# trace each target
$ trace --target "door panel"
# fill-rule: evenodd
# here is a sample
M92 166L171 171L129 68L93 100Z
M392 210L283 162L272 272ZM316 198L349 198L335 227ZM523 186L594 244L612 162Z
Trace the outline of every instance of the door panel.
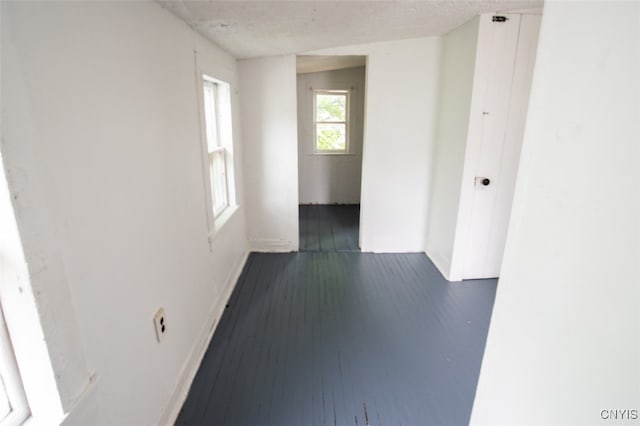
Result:
M474 167L476 179L465 183L473 186L470 218L463 270L463 279L498 277L501 266L523 134L535 55L540 17L535 15L515 15L507 15L507 22L493 22L491 28L492 41L489 58L490 64L484 91L481 95L484 99L479 154Z
M533 73L539 28L541 19L541 15L522 15L518 41L518 46L511 92L505 137L500 168L499 184L488 243L486 264L484 274L498 277L501 267L512 204L528 108L528 103Z
M493 23L490 28L492 40L489 61L490 65L483 95L484 101L482 120L479 157L475 165L475 176L489 179L490 183L487 187L476 180L467 183L475 186L472 197L472 213L469 228L467 254L464 264L463 278L480 278L486 276L485 267L488 255L488 249L494 209L500 184L499 179L502 152L509 107L509 100L517 45L520 15L511 15L507 21Z

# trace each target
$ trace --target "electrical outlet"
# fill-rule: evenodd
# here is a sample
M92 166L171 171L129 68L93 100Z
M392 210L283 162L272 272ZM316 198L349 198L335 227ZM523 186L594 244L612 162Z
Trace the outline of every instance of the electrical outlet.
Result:
M166 333L166 319L164 309L160 308L157 312L154 317L154 322L157 340L160 342L162 341Z

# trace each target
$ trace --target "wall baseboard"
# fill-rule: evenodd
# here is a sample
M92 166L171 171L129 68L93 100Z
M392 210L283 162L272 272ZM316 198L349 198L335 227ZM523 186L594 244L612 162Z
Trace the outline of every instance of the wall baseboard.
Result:
M320 205L343 206L347 206L360 205L360 197L351 199L331 200L320 200L316 199L312 200L299 200L299 205L316 205L316 206Z
M428 248L424 251L427 256L436 267L446 280L451 282L450 276L450 272L451 264L450 260L431 249Z
M298 250L297 243L289 240L269 239L257 239L255 240L249 240L250 251L257 252L290 252Z
M200 337L194 346L189 357L183 366L175 389L170 398L166 408L158 421L158 425L174 425L182 407L188 395L192 381L193 381L212 338L218 325L224 311L224 308L230 298L243 270L248 258L250 252L248 249L235 266L224 285L222 296L210 312L207 320L200 333Z

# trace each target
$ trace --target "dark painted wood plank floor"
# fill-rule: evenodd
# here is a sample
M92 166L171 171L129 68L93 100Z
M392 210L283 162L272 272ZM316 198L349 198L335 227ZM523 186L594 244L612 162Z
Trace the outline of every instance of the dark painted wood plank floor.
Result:
M340 252L359 251L359 225L360 205L299 205L299 217L300 251L336 251Z
M462 283L447 283L424 254L316 253L251 254L205 356L177 421L177 425L372 425L465 425L469 420L496 289L496 280L466 281Z

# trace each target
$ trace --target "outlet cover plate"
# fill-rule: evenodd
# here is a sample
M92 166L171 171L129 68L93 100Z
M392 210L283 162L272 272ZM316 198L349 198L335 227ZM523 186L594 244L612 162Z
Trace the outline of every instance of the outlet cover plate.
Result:
M163 308L159 308L154 317L154 323L157 340L159 342L161 342L166 334L166 322L165 313Z

